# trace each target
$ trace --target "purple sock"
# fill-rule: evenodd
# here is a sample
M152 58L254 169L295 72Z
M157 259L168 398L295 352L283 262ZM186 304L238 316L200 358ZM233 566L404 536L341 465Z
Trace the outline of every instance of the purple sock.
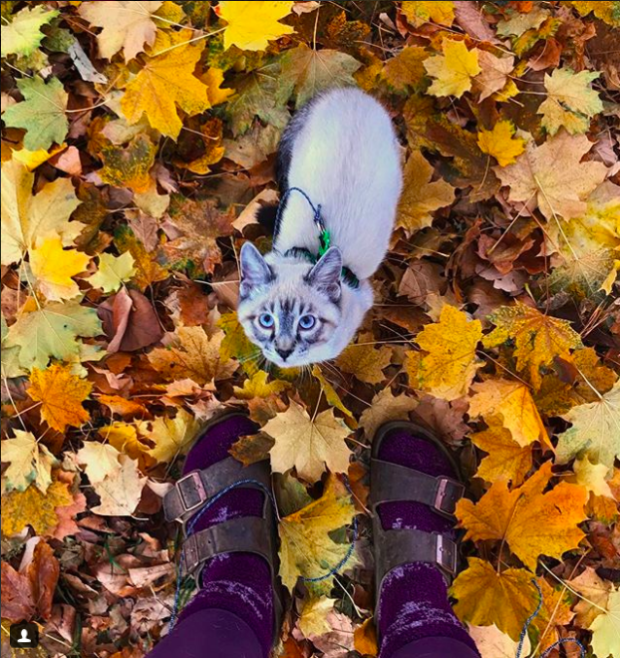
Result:
M273 641L274 597L270 569L264 559L252 554L227 554L214 559L204 568L201 590L184 610L180 618L180 622L199 611L214 608L225 610L238 616L252 628L264 649L265 656L269 655ZM252 421L243 417L231 417L210 429L191 450L185 463L184 474L199 469L204 469L229 457L229 449L240 436L256 433L256 427ZM246 517L261 517L263 513L264 494L256 490L239 489L231 491L209 509L197 522L194 533L229 520Z
M444 577L439 569L428 564L414 563L393 571L386 578L379 603L379 629L382 639L381 658L388 658L408 644L428 637L443 637L458 640L475 650L475 644L454 614L449 601L447 586ZM431 475L455 477L453 468L446 456L426 440L416 438L405 432L395 431L384 440L379 455L380 459L412 468ZM378 510L384 530L395 529L417 529L427 532L443 534L454 540L453 522L440 516L421 503L384 503Z

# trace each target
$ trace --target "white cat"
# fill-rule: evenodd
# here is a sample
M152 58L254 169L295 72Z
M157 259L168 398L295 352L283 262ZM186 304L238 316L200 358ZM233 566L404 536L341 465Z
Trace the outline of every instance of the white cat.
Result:
M402 174L400 149L390 117L381 104L360 90L348 88L333 91L316 98L299 112L285 132L279 155L282 196L272 252L263 257L251 243L245 243L241 253L241 288L238 314L248 338L260 348L267 359L281 368L297 367L330 360L338 356L354 338L374 300L370 279L380 266L387 252L402 188Z

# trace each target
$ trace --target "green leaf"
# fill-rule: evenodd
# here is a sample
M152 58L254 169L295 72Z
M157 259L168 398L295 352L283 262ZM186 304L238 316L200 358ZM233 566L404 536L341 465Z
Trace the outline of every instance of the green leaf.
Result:
M95 310L81 306L77 301L64 304L60 303L50 304L43 309L22 315L19 319L9 330L5 346L9 348L20 348L18 363L29 371L34 367L42 370L46 368L52 358L65 361L80 361L81 345L77 337L95 337L102 334L102 326Z
M18 80L17 85L25 100L8 108L3 115L3 119L7 127L22 128L28 131L24 139L24 147L30 151L47 150L55 143L61 145L64 141L70 127L65 113L67 108L68 96L62 84L57 78L52 78L47 84L40 78L36 78Z
M31 55L39 46L45 36L40 29L43 25L47 24L60 13L55 10L50 12L45 6L38 6L32 9L26 8L17 13L10 24L1 26L1 56L5 57L10 54L16 54L24 56Z

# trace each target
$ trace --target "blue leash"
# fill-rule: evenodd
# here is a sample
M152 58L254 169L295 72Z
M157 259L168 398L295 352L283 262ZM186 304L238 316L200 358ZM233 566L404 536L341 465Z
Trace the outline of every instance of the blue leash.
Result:
M272 492L261 483L254 480L244 480L236 483L223 490L207 502L198 514L192 520L187 528L187 537L192 535L200 519L220 500L227 494L238 488L252 485L260 489L267 496L275 511L277 507ZM333 577L344 568L353 556L359 535L359 522L356 513L353 523L354 538L344 559L326 575L316 578L302 578L302 582L311 583L323 582ZM169 627L171 633L177 622L179 613L183 579L183 572L185 564L185 551L183 548L179 562L175 598ZM354 496L347 478L345 478L345 485L349 494Z
M541 588L536 580L534 578L532 581L538 592L539 596L539 601L537 609L526 622L522 631L516 658L522 658L525 642L530 627L533 622L539 615L542 610L544 602L544 595ZM587 653L585 648L577 639L571 638L565 638L555 643L542 654L541 658L547 658L555 649L567 644L571 644L573 643L579 646L581 653L581 658L586 658Z

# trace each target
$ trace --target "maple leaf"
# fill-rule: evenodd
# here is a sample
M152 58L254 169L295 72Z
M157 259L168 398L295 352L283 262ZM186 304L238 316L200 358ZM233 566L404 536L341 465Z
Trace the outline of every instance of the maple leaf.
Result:
M68 425L80 427L90 419L89 413L83 408L82 403L90 394L93 387L92 383L88 382L73 374L70 366L54 365L43 371L34 368L30 378L31 385L28 391L33 401L41 403L41 415L51 428L63 433Z
M23 56L29 56L39 47L45 35L41 31L41 27L49 23L60 13L56 10L49 11L46 6L38 6L31 9L26 7L13 16L10 24L1 26L1 54L3 58L10 54L17 54Z
M120 229L115 236L115 244L121 253L129 252L134 260L134 265L136 270L136 274L132 281L140 290L144 291L152 285L168 278L169 274L167 269L161 265L155 260L142 242L135 237L131 230L125 227L125 230Z
M148 356L151 365L159 372L170 381L176 381L190 379L202 386L213 383L213 381L227 379L236 371L238 364L222 357L221 350L224 334L220 331L210 338L202 327L184 327L180 326L174 334L169 334L164 340L167 347L153 350Z
M95 492L100 498L100 505L92 508L92 513L102 516L124 517L133 515L141 499L143 491L148 479L140 476L137 462L122 454L119 459L120 466L101 482L97 483L94 487Z
M155 447L147 452L159 463L169 463L178 457L187 453L201 430L201 424L190 414L181 408L174 419L166 417L159 417L151 422L143 422L138 425L139 432L147 439L153 443Z
M2 476L8 492L15 490L23 492L33 483L44 495L52 483L51 469L58 464L54 455L29 432L14 430L15 438L2 441L1 446L2 463L10 464Z
M581 16L587 16L593 12L596 17L613 26L620 26L620 10L618 2L603 2L581 1L570 1L569 4L575 7Z
M87 281L95 288L99 288L105 293L111 293L116 292L121 288L123 284L129 281L136 275L135 262L133 257L130 252L126 252L118 257L104 253L99 256L99 268L96 274Z
M322 372L319 366L314 366L312 372L313 377L317 379L321 387L322 392L328 404L332 407L339 410L350 419L350 423L355 423L354 416L352 412L345 406L340 396L334 387Z
M518 640L525 622L537 607L538 597L533 582L533 574L528 570L511 568L499 573L492 565L484 560L472 557L469 561L469 567L459 575L452 586L451 593L458 601L454 608L457 615L462 621L478 626L488 626L495 625L501 631L508 634L513 640Z
M335 50L325 49L317 51L302 43L297 48L287 51L281 58L281 74L279 78L280 91L277 96L284 105L290 97L295 97L298 107L302 106L323 90L333 87L344 87L354 85L355 81L353 74L361 68L362 64L351 56L345 53Z
M515 131L514 124L510 121L503 120L497 122L492 130L481 129L479 132L478 144L482 152L490 155L496 159L501 167L505 167L515 162L517 157L521 155L525 151L526 143L522 138L514 137Z
M353 375L360 381L369 384L380 384L384 378L383 370L391 364L393 353L392 347L383 346L378 349L373 349L374 339L371 334L360 335L360 344L352 345L345 349L336 362L338 366L343 372Z
M598 93L590 86L592 82L600 77L600 73L584 71L576 73L569 69L555 69L551 75L545 74L545 86L549 96L540 106L538 113L543 115L542 124L550 135L554 135L563 127L571 134L585 133L589 128L592 118L597 114L603 111L603 104Z
M475 626L469 625L467 630L470 636L474 641L479 652L482 658L513 658L518 652L521 642L512 639L508 634L504 633L495 625L485 626ZM532 646L529 637L525 637L523 644L524 655L531 655Z
M241 324L240 324L236 313L223 315L217 325L222 328L226 336L222 342L220 350L221 359L225 362L231 359L235 359L242 364L243 369L249 377L253 377L259 370L259 364L264 358L260 349L249 340Z
M291 13L294 2L290 1L256 1L232 2L224 0L218 3L216 10L217 15L228 24L224 32L224 48L228 49L234 45L243 50L261 51L267 49L269 42L277 40L283 36L295 33L294 28L278 22Z
M328 620L329 613L333 611L335 606L335 600L325 597L313 598L306 602L303 608L299 622L299 627L305 638L311 638L314 636L321 636L328 633L332 630Z
M5 536L10 537L17 535L30 525L38 536L51 536L59 524L58 509L72 505L74 501L66 483L54 481L44 495L36 486L31 486L23 492L14 491L2 497L2 532Z
M149 447L144 443L138 435L138 429L135 425L117 421L110 425L102 428L99 431L100 436L116 450L128 456L132 459L138 461L148 453Z
M391 87L397 91L402 92L406 91L409 87L416 88L420 85L425 77L426 73L423 63L429 56L428 51L424 48L417 46L407 46L399 54L387 61L382 71L382 75Z
M560 435L557 450L557 462L564 465L577 456L589 458L592 463L606 465L611 472L614 466L615 459L620 457L620 382L617 382L612 390L596 402L576 407L563 417L573 425L569 430Z
M552 463L546 462L522 487L510 490L505 479L497 480L477 504L467 500L459 502L456 513L462 527L467 529L466 539L477 541L493 540L506 541L515 555L529 568L534 570L541 554L561 560L563 554L577 548L585 535L578 526L588 518L584 509L587 502L587 491L582 487L564 482L544 494L552 475Z
M411 25L415 27L419 27L428 22L433 22L450 27L453 23L455 18L455 2L425 1L406 1L402 3L402 11Z
M480 74L474 78L474 88L480 91L480 102L504 89L510 80L509 76L513 72L515 65L515 57L506 57L500 58L486 51L478 51L479 63L482 70Z
M178 33L168 34L160 33L153 48L154 53L148 57L144 67L128 85L121 101L122 112L131 125L136 124L145 116L152 127L164 135L176 140L180 134L183 124L177 112L177 105L189 116L200 114L211 107L208 97L208 87L193 74L204 49L204 43L197 45L190 43L192 33L185 30Z
M498 24L498 28L497 32L499 36L507 37L510 36L521 36L530 30L537 30L550 17L550 13L543 8L537 6L529 12L524 12L516 11L508 20L501 20Z
M1 261L3 265L11 265L20 261L29 250L35 248L36 242L57 235L61 237L63 246L70 247L85 226L77 222L69 222L71 215L80 204L70 179L59 179L43 188L36 196L31 196L35 176L25 167L14 160L2 165L1 188L1 218L2 226Z
M435 80L427 93L440 97L453 96L460 98L466 92L472 90L472 79L482 72L479 62L477 50L469 51L464 43L445 39L442 44L443 54L429 58L424 63L426 70Z
M55 143L60 145L65 141L69 128L69 123L66 115L68 96L62 84L58 78L52 77L47 83L39 77L17 79L17 86L24 97L23 101L8 108L2 115L2 119L7 127L22 128L27 131L24 141L24 147L30 151L47 150Z
M104 145L101 151L100 156L104 166L98 173L103 182L116 187L123 188L127 187L131 189L137 194L147 192L152 184L151 171L155 163L158 148L146 134L137 135L125 148L116 147L111 141Z
M569 586L582 597L575 607L577 618L576 622L580 627L589 628L597 617L601 615L607 609L612 589L612 584L601 579L592 567L586 567L585 571L577 578L568 582Z
M101 483L107 478L115 474L121 467L119 459L121 454L117 449L110 445L93 441L86 441L82 449L77 454L77 462L81 465L85 467L85 472L92 486ZM100 433L104 433L103 429Z
M574 462L573 468L575 475L575 483L586 488L589 493L595 496L610 498L615 501L615 497L607 480L611 470L603 464L593 464L590 460L588 456Z
M418 405L417 401L405 395L394 396L390 387L382 391L373 399L370 407L364 411L360 419L360 425L363 429L367 438L372 439L380 427L388 422L399 420L409 420L409 413L416 409Z
M356 629L354 639L355 645L355 649L360 655L367 656L377 656L379 653L379 641L377 635L377 631L374 619L368 619L362 626Z
M511 481L514 486L520 486L533 466L533 448L532 444L523 447L513 440L511 432L503 427L501 420L492 417L488 419L489 429L471 436L472 443L489 455L481 463L475 476L492 483L503 477Z
M514 354L517 359L517 368L520 372L528 370L530 378L535 388L539 389L542 383L541 367L552 365L557 357L571 361L571 350L582 347L581 336L571 328L570 322L545 315L536 309L517 302L514 306L503 307L489 317L497 328L483 340L486 348L496 347L513 340L516 347Z
M597 658L611 658L620 652L620 632L618 619L620 619L620 588L618 589L612 589L606 611L595 619L589 628L593 632L592 641L592 647L594 654Z
M284 585L292 592L296 585L299 577L310 578L321 578L332 568L336 568L347 555L350 549L348 544L338 544L333 541L330 534L352 523L356 513L352 501L345 488L335 477L331 476L328 481L323 496L302 509L283 518L278 526L281 542L280 556L281 560L280 572Z
M291 388L291 384L287 382L278 380L268 382L269 374L264 371L258 371L252 378L245 380L243 388L234 387L234 392L236 397L241 400L251 400L255 398L260 398L265 399L283 392Z
M81 361L81 345L78 337L91 338L101 335L102 331L101 323L95 310L81 306L76 301L63 304L53 303L40 310L22 314L9 330L5 344L7 348L15 347L20 348L19 357L19 364L29 371L34 367L42 370L46 368L52 358L65 361Z
M276 442L270 453L273 472L284 473L293 468L297 469L298 477L310 483L314 483L320 480L327 467L332 473L345 473L348 469L351 454L344 440L352 433L344 422L336 418L332 410L323 412L312 419L303 407L291 400L290 408L284 413L280 413L266 424L263 431L274 438Z
M59 301L73 299L81 293L77 284L71 278L85 271L90 261L90 257L73 249L64 250L61 237L51 237L46 239L30 252L30 264L33 274L37 280L38 287L49 301Z
M110 59L123 48L125 62L129 62L145 49L145 45L152 46L155 41L157 28L152 16L164 5L163 0L154 1L148 0L137 3L128 1L108 0L104 1L88 2L80 6L78 13L92 25L104 28L97 38L101 57Z
M549 445L550 443L546 430L528 387L516 381L500 380L490 380L474 385L475 395L471 400L470 413L472 418L482 416L488 421L495 416L502 419L504 427L510 431L513 438L521 447L525 447L537 441Z
M437 397L451 402L467 395L478 370L483 365L476 355L478 345L483 335L481 321L471 321L466 314L447 304L443 309L438 323L427 325L415 340L426 353L424 356L414 352L409 352L407 368L411 384L414 388L426 391Z
M410 157L405 167L404 174L404 190L400 203L398 213L398 225L409 231L415 232L432 225L434 212L442 208L452 205L455 199L455 189L448 183L443 180L431 182L435 170L420 151L416 151Z
M587 210L587 197L606 179L607 167L599 162L580 162L591 149L593 145L585 135L573 136L566 131L562 131L539 147L533 141L529 143L524 154L520 156L515 164L504 168L496 168L496 173L503 185L510 188L510 200L516 202L535 203L548 220L561 218L568 220L583 215Z

